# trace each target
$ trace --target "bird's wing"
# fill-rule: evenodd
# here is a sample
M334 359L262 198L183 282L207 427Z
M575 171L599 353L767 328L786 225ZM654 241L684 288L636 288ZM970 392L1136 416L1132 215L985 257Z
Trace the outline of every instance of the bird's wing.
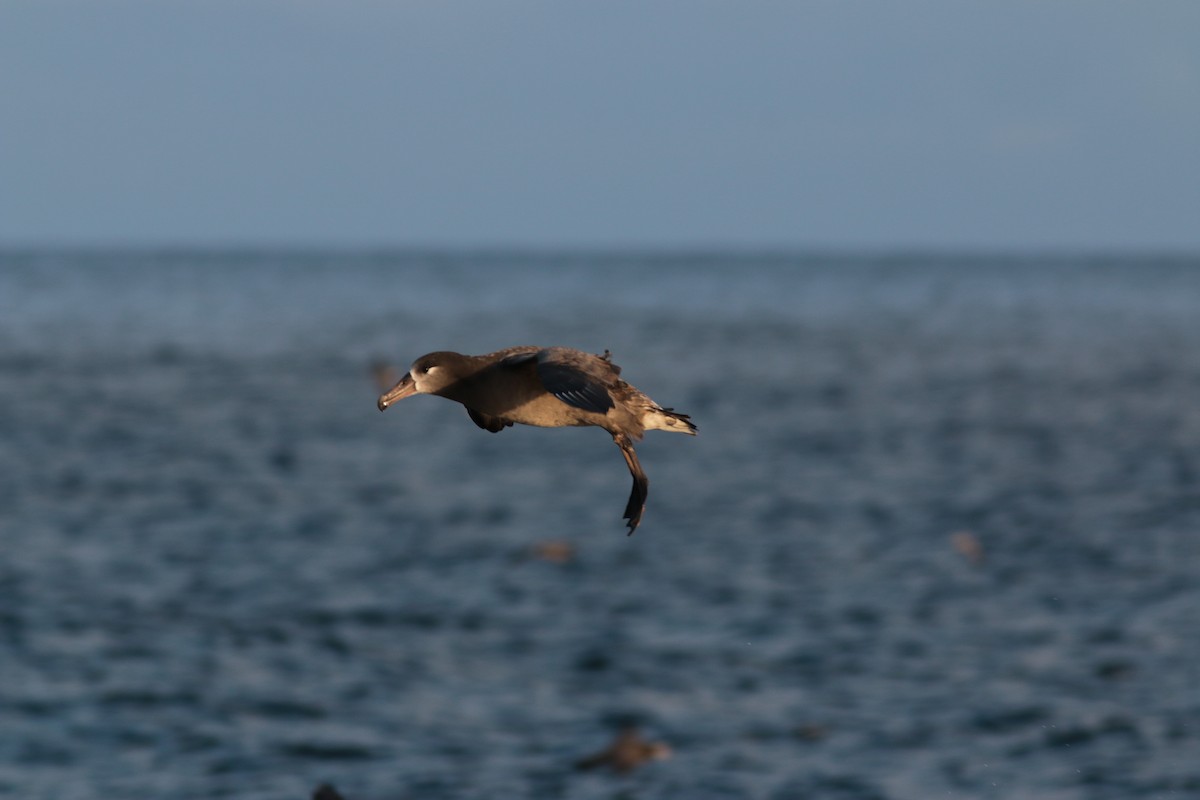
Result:
M481 428L494 433L501 431L506 427L511 427L514 423L510 420L497 416L486 415L467 406L467 411L471 419Z
M602 414L615 407L608 388L615 378L611 364L598 357L566 348L548 348L536 352L536 372L544 388L564 403L585 410Z

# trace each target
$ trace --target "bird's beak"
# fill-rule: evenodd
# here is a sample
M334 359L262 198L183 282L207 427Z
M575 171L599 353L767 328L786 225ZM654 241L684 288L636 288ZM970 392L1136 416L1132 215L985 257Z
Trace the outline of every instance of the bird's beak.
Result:
M403 377L390 389L379 397L377 405L380 411L386 410L387 408L400 400L410 396L417 392L416 385L412 378L410 373L405 373Z

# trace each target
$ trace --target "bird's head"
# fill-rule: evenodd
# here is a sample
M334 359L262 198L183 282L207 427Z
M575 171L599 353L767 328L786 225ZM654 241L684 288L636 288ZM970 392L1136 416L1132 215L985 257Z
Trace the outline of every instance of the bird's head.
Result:
M396 384L379 397L377 404L381 412L398 401L416 394L436 394L459 379L458 371L454 368L463 357L459 354L447 352L434 352L418 358Z

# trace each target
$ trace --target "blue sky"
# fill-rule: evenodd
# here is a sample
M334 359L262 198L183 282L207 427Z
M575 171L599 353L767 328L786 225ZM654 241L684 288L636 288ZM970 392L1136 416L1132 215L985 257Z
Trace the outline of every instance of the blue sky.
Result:
M0 0L0 244L702 247L1200 249L1200 2L1019 2L653 2L338 1Z

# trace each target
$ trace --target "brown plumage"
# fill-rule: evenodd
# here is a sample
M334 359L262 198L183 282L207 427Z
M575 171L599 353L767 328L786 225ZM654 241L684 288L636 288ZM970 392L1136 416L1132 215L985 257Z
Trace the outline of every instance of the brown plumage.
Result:
M603 750L576 762L575 766L579 771L605 766L619 773L628 773L649 761L668 759L672 754L671 748L665 743L648 741L640 736L636 729L626 728L620 732L610 745Z
M541 427L596 426L609 432L620 449L633 478L633 487L624 514L631 535L640 522L648 492L648 480L633 448L633 440L640 440L646 430L666 430L694 435L696 428L687 415L662 407L620 377L620 370L606 350L602 357L565 347L516 346L477 357L442 350L418 358L403 377L377 400L381 411L403 398L418 394L433 394L461 403L477 426L494 433L517 423Z

